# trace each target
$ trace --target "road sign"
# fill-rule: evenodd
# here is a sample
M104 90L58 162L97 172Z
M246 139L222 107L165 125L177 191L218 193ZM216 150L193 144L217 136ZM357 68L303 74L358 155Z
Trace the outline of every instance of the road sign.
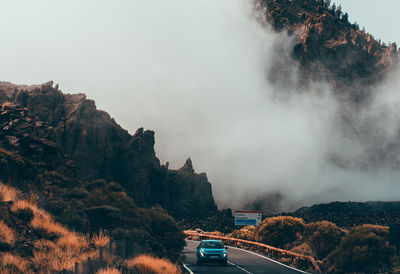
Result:
M395 246L400 246L400 223L394 223L389 225L389 241L390 245Z
M262 212L260 211L236 211L235 214L235 225L257 225L261 222L262 218Z

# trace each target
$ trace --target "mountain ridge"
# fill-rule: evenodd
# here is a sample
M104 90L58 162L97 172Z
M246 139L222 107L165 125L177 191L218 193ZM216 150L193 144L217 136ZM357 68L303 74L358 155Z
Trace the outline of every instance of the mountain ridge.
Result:
M63 94L51 81L42 85L20 86L4 82L0 84L0 102L4 105L10 104L15 108L30 115L30 120L48 125L48 142L58 150L62 157L75 163L74 170L77 179L87 181L98 179L114 180L120 182L138 206L148 207L153 205L160 204L175 216L190 214L202 216L215 212L216 208L211 190L211 186L205 174L197 174L193 170L170 170L165 166L161 165L155 154L154 145L154 132L140 128L132 135L122 128L104 111L98 111L93 100L88 100L84 94ZM19 117L19 121L23 121L23 117ZM13 146L4 146L9 149ZM22 127L29 128L26 124Z
M297 85L304 88L308 86L310 80L326 80L333 85L334 92L345 100L349 99L353 102L362 102L368 98L371 88L385 78L388 72L394 68L399 62L400 51L395 43L388 45L377 40L370 34L360 29L357 23L352 24L348 20L348 15L334 5L330 5L330 0L295 0L291 1L281 0L256 0L255 9L259 16L259 21L265 25L271 25L274 30L278 32L285 31L291 36L295 38L295 43L292 54L293 59L297 61L300 66L300 76ZM270 72L269 79L280 83L288 75L279 76L278 73L285 72L285 64L276 62L274 72Z

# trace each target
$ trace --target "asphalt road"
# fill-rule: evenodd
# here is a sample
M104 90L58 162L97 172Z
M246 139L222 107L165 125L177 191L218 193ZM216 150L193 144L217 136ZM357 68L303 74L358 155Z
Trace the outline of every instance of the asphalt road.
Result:
M228 266L221 266L217 264L203 264L200 266L196 265L196 248L199 243L198 241L186 240L187 245L184 250L185 259L184 264L194 273L248 273L248 274L252 273L291 274L305 273L305 272L288 267L258 254L232 247L228 248Z

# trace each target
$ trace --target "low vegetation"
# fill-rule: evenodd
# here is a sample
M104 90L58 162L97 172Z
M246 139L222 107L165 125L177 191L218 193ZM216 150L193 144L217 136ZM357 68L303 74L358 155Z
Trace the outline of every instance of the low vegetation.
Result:
M311 256L315 258L323 271L329 273L387 273L392 272L398 259L395 249L389 245L388 241L389 233L388 227L375 225L362 225L353 227L348 230L340 228L332 222L324 221L309 223L305 223L303 219L286 216L279 216L265 219L258 227L252 226L247 226L235 231L225 236L256 241L302 254Z
M300 218L288 217L279 216L265 219L260 226L255 236L255 240L259 242L282 248L287 248L287 245L294 242L304 231L305 226L305 222Z
M94 258L99 249L108 245L110 241L110 235L101 229L90 237L82 233L75 232L55 221L50 213L38 207L35 195L24 199L20 191L0 183L0 209L2 213L0 220L0 273L49 273L73 268L76 262L85 262L89 257ZM141 256L134 259L122 261L113 257L110 261L118 260L118 266L136 271L135 273L180 273L179 268L167 259L161 259L150 256ZM171 218L158 208L146 210L152 213L144 216L151 225L155 235L166 235L154 240L153 246L158 242L159 249L167 245L167 240L171 245L180 240L173 232L175 224ZM129 230L118 229L114 234L125 234L121 237L140 237L131 234ZM118 268L108 268L100 270L96 273L122 273Z
M130 273L147 274L180 274L182 273L179 267L167 259L163 259L157 258L151 255L140 255L140 256L133 258L125 260L121 265L121 269L125 269L123 271L117 268L111 267L101 269L95 273L99 274L120 274L128 272Z
M352 228L342 239L334 251L327 256L326 265L331 267L328 269L338 273L347 272L356 272L375 273L390 272L392 268L398 260L394 247L389 246L388 241L389 235L389 231L388 227L373 225L363 225Z
M255 226L246 226L238 230L236 230L231 233L226 236L229 237L247 240L252 241L254 241L257 230Z
M75 262L83 261L96 252L94 243L85 235L69 230L64 226L54 221L52 216L44 210L39 208L34 202L20 198L21 194L16 190L12 188L0 183L1 194L1 198L0 202L2 214L0 222L0 273L28 273L33 272L48 273L52 271L58 271L70 268L74 266ZM95 239L99 239L103 236L99 234Z
M152 256L144 255L145 256L140 256L136 258L126 261L126 263L129 269L134 271L134 273L139 273L144 274L148 273L177 274L181 273L178 267L167 260L153 257Z
M113 268L109 267L111 268L102 269L97 272L97 274L122 274L122 273L119 269L115 268Z
M107 182L103 180L97 180L90 182L83 183L80 187L66 188L63 182L56 183L43 178L42 187L42 193L44 193L46 199L43 199L43 206L55 217L57 221L66 224L66 226L76 231L83 233L101 233L102 237L95 239L99 246L108 240L104 239L105 234L102 231L106 230L112 233L113 239L124 239L141 243L151 250L153 254L162 257L167 257L173 261L180 260L180 253L184 245L184 236L181 230L173 218L169 216L165 210L158 206L147 209L137 207L132 199L128 197L124 189L118 184L114 182Z
M345 234L345 231L341 229L333 223L325 221L320 222L312 223L306 225L305 230L305 241L308 245L312 251L313 256L317 259L323 259L335 249L339 244L342 238Z

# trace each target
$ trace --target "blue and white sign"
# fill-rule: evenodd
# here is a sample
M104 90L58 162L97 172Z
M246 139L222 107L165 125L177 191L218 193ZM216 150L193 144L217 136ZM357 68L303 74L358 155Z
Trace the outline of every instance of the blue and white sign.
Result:
M250 225L258 225L262 220L262 213L259 211L236 211L235 214L235 225L245 225L243 226Z

